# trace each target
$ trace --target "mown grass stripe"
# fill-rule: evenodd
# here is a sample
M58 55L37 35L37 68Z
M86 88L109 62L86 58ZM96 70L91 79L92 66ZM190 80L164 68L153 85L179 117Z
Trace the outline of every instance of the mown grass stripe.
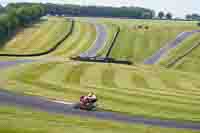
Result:
M164 103L167 102L171 103L184 104L199 105L198 99L193 99L191 100L192 99L187 99L187 96L185 99L181 99L185 96L180 97L182 98L172 96L170 95L171 96L165 95L160 95L159 93L155 94L157 93L147 93L147 91L143 92L145 91L140 91L140 89L134 89L130 90L132 89L127 90L126 88L120 88L122 89L116 88L105 88L101 87L103 88L96 88L102 90L103 92L103 89L105 93L108 92L112 92L117 98L117 96L121 96L128 97L125 99L131 100L129 101L136 99L141 99L139 98L149 99L162 102Z
M52 20L49 20L48 19L47 24L48 22L49 21L49 25L47 25L46 28L45 26L43 30L43 28L39 28L40 30L38 34L35 35L37 36L33 36L33 34L30 39L30 40L26 46L26 47L23 48L23 50L27 50L27 52L32 52L32 50L36 49L37 51L40 47L40 43L41 44L45 41L49 39L48 37L51 32L52 34L52 30L54 32L55 29L59 27L58 26L57 22L54 23L54 20L52 23Z
M135 86L135 85L132 81L132 77L129 73L128 71L122 69L120 70L116 70L117 72L117 74L115 74L114 81L118 88L134 88ZM121 79L121 76L124 77L122 81Z
M47 32L47 36L45 36L41 42L42 44L38 46L40 46L39 49L49 49L49 45L53 45L60 40L66 36L65 32L66 33L69 33L70 31L69 32L70 28L70 24L65 22L65 23L61 21L58 21L57 24L59 26L55 27L52 27L52 29L48 34Z
M71 36L63 42L63 45L57 50L53 53L52 54L52 55L61 56L66 54L77 46L84 36L81 36L86 32L86 28L85 24L79 22L75 22L75 27Z
M81 86L86 86L90 84L92 85L96 84L94 85L101 85L102 81L101 80L103 68L102 67L98 67L96 64L92 64L91 66L87 68L81 76Z
M8 42L6 46L4 46L4 50L7 50L7 48L16 48L20 47L19 48L23 47L22 45L18 46L14 44L19 41L19 42L23 42L22 41L26 44L27 41L29 41L29 39L24 39L24 37L22 33L26 34L27 35L32 35L40 33L40 30L44 28L44 29L50 25L51 25L51 23L46 21L44 22L40 22L36 24L35 24L31 27L27 27L26 30L19 31L20 33L21 34L16 34L16 37L12 39ZM36 27L41 27L39 28L34 28Z
M94 25L80 22L77 23L80 25L77 25L79 29L76 29L76 31L74 31L74 35L71 36L73 41L72 42L70 38L65 41L63 45L66 46L66 44L69 46L61 48L60 49L60 50L55 52L54 55L59 56L69 57L70 56L76 56L90 47L95 39L96 35L96 33ZM72 38L77 38L75 39Z
M77 47L69 52L70 57L71 56L75 56L79 55L83 52L87 50L91 45L93 45L94 42L96 38L96 32L95 28L93 24L87 24L87 29L86 33L84 33L85 36L83 38L79 43L79 45L77 45Z
M79 65L78 63L77 65L73 65L73 67L66 75L65 80L65 84L73 84L80 85L81 79L81 77L86 69L91 66L88 64L81 64Z
M116 72L114 69L110 69L112 68L112 65L110 65L106 66L106 67L102 72L102 77L101 75L102 79L101 77L102 85L109 87L117 87L116 82L115 84L114 79Z
M23 35L23 39L21 40L16 37L16 40L13 45L18 45L15 47L11 47L10 49L9 45L6 45L1 51L1 53L10 54L27 54L40 53L40 51L44 51L47 49L48 49L54 45L61 36L59 35L63 35L67 33L70 26L67 20L62 18L51 18L44 22L39 23L39 28L38 30L36 26L24 30L26 31L22 33L19 33L22 37ZM28 34L25 33L32 29L33 29L37 34L30 35L27 39ZM11 43L13 43L12 39L8 44ZM58 34L59 36L59 37L57 36ZM43 24L44 23L46 24ZM20 36L19 37L20 39ZM21 46L18 46L19 45Z
M62 84L65 82L65 75L66 77L65 73L66 75L72 68L73 70L73 65L68 65L64 63L63 64L59 64L57 65L52 69L51 69L42 75L40 76L39 80L42 81L49 83L53 83Z
M22 72L18 74L17 74L15 78L17 79L21 77L26 77L28 79L33 80L37 80L41 76L48 71L49 71L55 67L55 66L59 64L57 63L48 63L50 64L45 63L41 64L43 63L39 64L34 64L34 67L30 65L27 69L26 67L24 71L23 69Z
M4 49L6 51L7 49L8 53L12 48L13 52L17 52L17 51L19 52L21 50L26 50L30 47L31 47L30 43L33 41L35 41L41 37L41 36L45 35L44 33L48 32L49 28L53 26L53 22L52 24L51 21L47 21L43 22L41 24L37 24L32 27L34 28L29 28L24 30L22 34L17 34L13 43L13 40L9 41L6 45ZM31 36L31 38L26 38L22 35L24 34L28 36ZM20 45L16 44L19 43Z

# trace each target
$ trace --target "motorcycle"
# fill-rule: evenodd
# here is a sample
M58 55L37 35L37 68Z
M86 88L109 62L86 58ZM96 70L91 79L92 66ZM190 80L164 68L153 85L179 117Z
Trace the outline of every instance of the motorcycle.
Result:
M97 108L97 103L96 105L97 100L95 99L96 100L91 100L89 99L85 96L81 96L80 99L80 101L74 105L74 108L77 109L89 111L95 111Z

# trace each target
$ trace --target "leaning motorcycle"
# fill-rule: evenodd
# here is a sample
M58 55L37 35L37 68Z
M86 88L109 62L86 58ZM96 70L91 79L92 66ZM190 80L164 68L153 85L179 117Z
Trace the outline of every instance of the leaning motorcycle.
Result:
M80 99L80 101L74 105L74 108L77 109L91 111L95 111L97 108L97 104L96 103L97 99L94 103L94 101L90 101L89 99L85 98L85 96L81 96Z

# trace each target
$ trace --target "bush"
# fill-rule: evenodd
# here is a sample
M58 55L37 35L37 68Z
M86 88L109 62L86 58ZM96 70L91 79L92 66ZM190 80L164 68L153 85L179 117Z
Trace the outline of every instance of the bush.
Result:
M200 22L198 22L197 25L200 26Z
M138 25L138 29L142 29L143 27L143 25Z
M25 25L30 23L38 19L43 15L44 15L44 10L45 10L43 6L37 5L30 5L28 6L21 6L17 7L11 6L7 6L6 10L4 14L0 15L0 40L4 40L15 32L15 30L19 27L25 26Z
M149 26L147 26L143 27L147 30L149 29Z

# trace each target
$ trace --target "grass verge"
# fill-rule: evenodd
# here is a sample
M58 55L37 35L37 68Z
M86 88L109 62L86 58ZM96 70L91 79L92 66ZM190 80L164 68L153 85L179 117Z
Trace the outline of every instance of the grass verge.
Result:
M55 114L50 114L30 109L19 108L15 107L1 106L0 109L0 132L5 133L59 133L65 133L69 131L71 132L69 133L94 133L92 132L101 133L122 133L120 132L127 133L132 133L133 131L139 133L193 133L197 133L197 130L196 132L191 130L177 129L162 128L156 127L132 124L127 124L110 121L98 120L87 118L83 118L70 116L66 116Z
M14 91L17 91L29 94L42 96L60 100L73 101L77 101L80 95L84 95L90 91L96 92L100 100L100 104L102 108L119 112L128 113L132 115L142 115L148 117L155 117L163 119L187 120L200 121L199 113L200 109L200 103L198 102L200 98L200 90L198 89L200 86L199 79L200 81L199 75L170 70L161 69L143 66L135 67L121 65L105 64L81 63L77 62L48 62L50 63L45 63L22 65L5 70L0 72L5 76L1 78L2 80L1 87Z
M51 17L47 19L42 19L40 23L35 24L32 26L23 30L23 31L17 33L17 35L12 39L5 44L5 47L1 48L0 53L11 54L31 54L43 52L53 47L62 37L68 33L71 25L71 22L66 20L67 19L56 17Z

